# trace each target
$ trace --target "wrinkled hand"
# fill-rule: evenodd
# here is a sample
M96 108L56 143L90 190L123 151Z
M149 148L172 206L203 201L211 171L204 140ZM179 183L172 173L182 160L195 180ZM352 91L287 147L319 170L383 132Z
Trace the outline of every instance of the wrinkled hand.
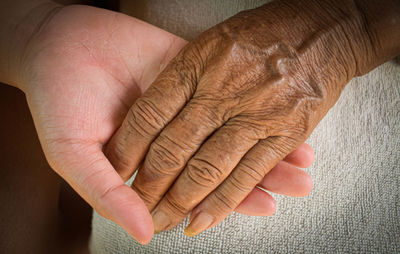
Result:
M156 232L173 228L192 210L191 223L185 232L189 235L194 235L217 224L237 207L253 190L276 164L305 141L317 124L337 100L343 87L358 71L352 49L349 45L343 27L336 24L338 9L331 12L321 12L320 20L315 20L305 7L296 6L296 1L285 1L290 3L275 2L257 9L243 12L212 28L187 45L171 62L147 91L131 108L123 124L109 144L108 151L111 161L121 175L127 178L142 164L132 187L151 209ZM296 8L303 8L302 16L297 17ZM312 1L317 7L318 1Z
M119 224L141 243L146 243L151 239L153 232L151 217L143 202L132 189L126 186L102 152L102 147L121 124L131 105L147 88L169 61L186 44L184 40L152 26L125 15L86 6L71 6L60 9L56 6L47 17L49 17L26 47L21 69L21 86L26 94L42 146L50 164L97 212ZM296 169L292 170L289 163L299 166L306 166L312 164L313 154L310 147L304 145L286 159L288 165L277 169L266 178L264 185L278 192L307 194L311 189L309 176L304 172ZM236 210L248 214L271 213L274 203L255 190L255 194L246 199Z

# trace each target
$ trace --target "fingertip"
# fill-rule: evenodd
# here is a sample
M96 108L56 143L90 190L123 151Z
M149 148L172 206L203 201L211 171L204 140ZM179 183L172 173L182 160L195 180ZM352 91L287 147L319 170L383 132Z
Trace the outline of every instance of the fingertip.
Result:
M144 203L134 191L126 185L122 185L115 190L111 192L104 197L101 206L105 208L100 214L103 214L110 219L119 225L130 234L132 238L133 238L141 244L146 245L151 241L154 233L154 228L151 216Z
M307 172L303 171L303 175L301 183L302 187L300 188L299 197L304 197L308 196L311 192L313 188L314 185L311 177Z
M265 191L256 187L252 191L235 209L236 212L246 215L253 216L270 216L274 214L276 210L277 205L273 197Z
M141 239L135 239L142 245L146 245L150 243L154 235L154 234L153 232L150 236L150 234L147 236Z
M277 205L275 199L269 194L264 190L260 190L265 193L272 198L269 198L265 201L269 204L267 205L268 209L265 209L265 214L261 216L270 216L274 215L277 209Z
M303 143L294 151L285 157L284 160L285 161L294 165L298 167L305 168L306 168L310 167L313 163L315 159L315 155L314 151L311 146L305 143Z
M301 163L300 167L305 168L306 168L310 167L313 163L315 159L315 153L313 149L309 144L305 143L304 142L301 146L302 152L304 153L303 156L302 165Z
M134 239L143 244L147 244L151 239L153 235L153 223L149 212L144 203L137 194L128 186L122 180L98 146L91 143L86 149L82 149L86 152L77 151L74 160L83 162L77 167L68 168L69 172L64 172L64 179L68 179L71 185L100 215L113 221L127 231Z
M125 230L137 241L141 244L143 245L147 245L152 239L154 235L154 227L153 222L150 215L148 214L140 214L136 212L137 213L131 213L129 214L129 218L126 218L125 223L121 223L122 225L126 225Z
M299 169L297 169L297 178L292 178L292 183L296 180L296 183L292 184L293 188L294 189L290 192L289 192L285 194L294 197L304 197L308 196L311 192L313 188L313 182L311 177L306 171ZM294 173L295 169L291 171Z
M311 191L313 187L313 182L311 176L305 171L289 163L281 161L269 172L259 184L263 188L269 191L284 195L295 197L303 197L308 195Z
M129 221L120 220L122 221L118 224L120 224L122 228L126 230L132 238L133 238L138 242L143 245L147 245L152 239L154 234L154 228L152 222L148 223L149 222L141 222L143 226L138 226L139 222L135 221L134 225ZM133 217L135 216L130 216Z
M136 227L130 226L132 227L128 227L132 230L131 231L127 231L131 236L133 238L142 245L147 245L152 239L154 235L154 227L152 222L150 218L150 221L142 222L141 221L142 225L141 227L134 226ZM141 224L137 221L135 221L135 224ZM135 216L130 216L133 217Z

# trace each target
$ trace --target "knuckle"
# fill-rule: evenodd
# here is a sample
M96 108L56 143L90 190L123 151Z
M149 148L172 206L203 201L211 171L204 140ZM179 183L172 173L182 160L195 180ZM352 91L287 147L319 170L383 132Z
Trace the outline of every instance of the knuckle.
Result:
M259 140L266 139L269 135L271 130L270 129L267 125L261 122L255 118L245 114L241 114L230 120L226 125L232 127L230 128L235 128L247 132L249 136L254 138L255 139Z
M186 110L182 111L178 116L182 121L189 122L196 122L201 123L202 126L206 126L210 128L217 128L223 123L223 119L224 111L220 109L214 105L215 103L208 100L196 98L191 100L189 105L186 106Z
M202 103L199 103L199 108L204 115L205 121L211 126L217 127L221 125L221 123L227 121L226 117L227 113L227 106L228 102L227 101L223 102L215 102L208 100L203 100Z
M221 215L221 213L226 213L232 211L238 206L239 202L237 201L229 195L223 192L219 191L218 191L213 195L214 203L214 209L218 211Z
M147 99L138 99L134 106L130 108L129 113L128 111L129 116L127 119L127 125L132 129L136 130L139 134L143 134L145 136L151 136L166 124L166 119L156 105L151 101Z
M196 81L202 72L204 72L205 65L207 61L208 56L210 53L208 49L207 51L207 47L204 47L204 40L203 42L200 38L197 40L193 41L189 43L188 47L185 47L181 52L182 59L181 64L182 64L187 68L189 67L192 71L192 75L188 76L193 80Z
M124 122L123 124L127 133L127 137L128 136L132 133L136 133L135 132L144 137L150 137L151 135L151 133L147 127L146 129L142 123L141 125L138 121L137 113L135 111L132 106L132 108L128 111L128 116Z
M129 177L130 174L127 171L133 170L132 165L132 160L131 162L130 157L127 153L127 150L124 144L123 144L119 142L113 142L106 146L105 151L104 151L106 155L109 159L111 163L122 177L124 178Z
M173 89L182 94L188 101L192 96L196 89L198 78L202 72L202 63L194 52L192 48L187 46L182 49L166 66L155 81L155 84L165 86L165 84L169 84L169 89ZM148 89L154 89L158 87L153 85Z
M102 216L106 218L111 219L111 217L109 213L107 212L108 208L104 206L104 204L109 197L121 190L121 189L125 187L121 185L119 186L112 186L105 188L106 189L102 191L91 204L94 210Z
M277 158L281 158L285 156L296 147L298 143L300 143L297 138L289 135L287 136L276 136L270 137L266 139L265 144L268 148L268 152L272 154Z
M232 174L229 178L229 180L233 187L235 187L236 191L240 192L241 193L249 193L254 187L252 185L254 178L252 177L250 178L251 182L251 183L246 179L241 176L244 174L237 174L239 175ZM246 176L249 177L247 173L246 172Z
M192 207L190 207L183 205L187 202L182 202L182 196L178 195L174 195L170 193L172 192L168 192L164 197L165 204L169 209L169 210L173 212L179 216L186 216L186 214L190 211Z
M153 205L156 200L160 200L162 198L155 196L156 192L151 188L146 188L142 186L135 183L135 180L132 185L132 189L136 192L146 205L149 208Z
M257 159L249 158L245 158L241 163L240 168L237 169L233 175L234 179L236 177L237 181L234 182L241 187L239 188L246 189L245 185L250 186L253 184L257 184L265 175L264 168L265 168Z
M168 144L163 141L156 140L151 146L145 164L146 162L145 168L150 168L155 172L151 172L160 175L169 175L174 173L179 169L183 168L184 164L184 157L177 152L175 148L172 147Z
M117 191L121 189L122 188L124 187L121 185L117 185L119 186L111 186L106 188L99 194L98 199L100 201L105 200L114 193L119 192Z
M199 185L207 187L214 186L221 182L223 178L225 175L223 171L224 170L222 170L206 160L201 159L197 158L193 158L189 164L187 170L188 177L194 182Z

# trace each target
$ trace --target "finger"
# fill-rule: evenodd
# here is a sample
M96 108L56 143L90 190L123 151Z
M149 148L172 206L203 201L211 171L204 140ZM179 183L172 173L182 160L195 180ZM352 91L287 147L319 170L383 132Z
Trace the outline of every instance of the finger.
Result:
M100 145L80 145L72 147L66 148L62 155L65 159L65 163L52 165L55 170L101 215L113 221L118 224L128 232L134 239L143 244L148 243L151 239L154 231L151 216L145 205L138 195L128 186L125 185L123 181L103 154Z
M193 98L189 103L179 114L160 134L157 139L153 142L145 159L143 166L139 171L133 183L132 187L141 197L150 211L154 208L183 169L188 161L208 136L217 128L222 124L222 119L218 119L210 108L210 104L199 103Z
M264 189L272 192L284 195L296 197L303 197L308 195L311 191L313 187L312 179L308 173L284 161L281 161L268 173L258 185ZM275 200L265 191L261 190L256 186L251 192L235 209L236 212L247 215L254 216L271 216L275 211L276 207Z
M280 162L268 173L258 185L264 189L270 191L287 196L300 197L307 196L311 191L313 187L312 179L308 173L302 170L297 168L298 167L312 164L313 160L313 150L308 144L304 143L294 151L287 156L286 156L284 160ZM275 200L267 192L255 187L251 192L235 209L236 212L246 215L255 216L271 216L275 211L276 207ZM290 156L296 160L291 160L291 164L285 161Z
M274 214L276 210L276 203L272 196L265 191L261 190L256 187L250 193L233 211L246 215L253 216L270 216Z
M311 166L314 161L315 157L315 154L311 146L305 143L303 143L294 151L285 157L283 160L296 166L302 168L307 168Z
M179 112L193 94L195 78L192 73L196 73L196 65L192 62L186 61L183 59L194 59L184 50L175 58L169 64L156 80L149 88L142 97L137 100L133 106L129 109L128 113L121 126L106 146L105 153L117 171L125 181L129 179L142 161L151 143L157 136L160 132Z
M266 175L258 185L263 188L272 192L284 195L296 197L303 197L308 195L311 191L313 187L313 183L310 175L306 172L284 161L281 161Z
M188 213L222 182L231 171L236 166L247 151L259 141L252 137L251 129L243 126L234 122L228 122L204 143L200 149L188 163L185 169L152 212L154 226L156 232L166 230L174 227L187 216Z
M292 142L282 137L271 137L262 140L249 151L223 183L203 200L192 212L193 220L185 230L185 234L189 236L193 236L219 223L237 207L272 168L289 152L295 147Z

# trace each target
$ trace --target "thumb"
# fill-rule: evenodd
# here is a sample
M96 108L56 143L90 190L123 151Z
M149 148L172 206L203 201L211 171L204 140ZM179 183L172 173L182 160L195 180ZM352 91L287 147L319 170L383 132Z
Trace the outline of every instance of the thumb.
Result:
M105 156L101 149L101 144L87 144L73 145L66 148L64 143L63 151L68 152L57 153L53 154L55 158L51 158L53 168L77 191L79 195L85 199L100 215L113 221L123 228L135 239L142 244L147 244L151 240L154 231L152 219L149 212L144 203L136 193L131 188L126 185Z

